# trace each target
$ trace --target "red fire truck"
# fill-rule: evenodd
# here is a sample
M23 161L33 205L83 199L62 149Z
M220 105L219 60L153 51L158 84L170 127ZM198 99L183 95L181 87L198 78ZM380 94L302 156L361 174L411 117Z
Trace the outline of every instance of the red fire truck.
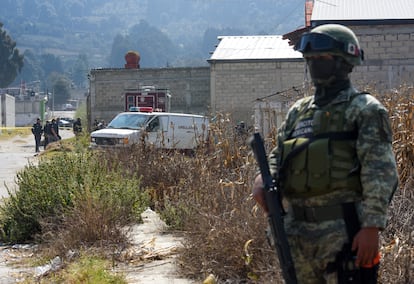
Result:
M144 86L138 89L129 89L125 91L125 111L130 111L131 109L142 108L151 108L155 111L168 112L170 111L170 100L171 96L169 90L164 88L157 88L154 86Z

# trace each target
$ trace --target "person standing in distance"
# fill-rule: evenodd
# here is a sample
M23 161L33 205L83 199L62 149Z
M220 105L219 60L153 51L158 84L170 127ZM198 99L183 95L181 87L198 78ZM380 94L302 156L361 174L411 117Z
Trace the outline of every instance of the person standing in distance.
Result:
M57 138L57 140L61 140L62 138L59 133L59 129L60 119L59 117L57 118L53 121L52 119L52 126L56 134Z
M288 214L285 219L285 227L297 276L298 283L336 283L341 277L341 267L336 260L345 244L355 253L355 260L350 261L364 281L354 283L377 283L379 234L386 226L388 204L398 184L397 166L392 148L392 133L387 110L378 100L368 93L359 92L352 86L349 76L354 66L362 64L363 54L359 42L353 31L345 26L334 24L327 24L316 27L309 32L302 35L295 48L303 54L315 89L313 96L308 96L297 101L290 109L278 132L277 145L269 154L269 165L273 176L278 182L283 196L288 202ZM253 185L253 198L267 211L264 197L262 177L257 175Z
M52 127L50 122L51 121L47 120L45 125L44 128L44 150L46 150L48 144L54 141L51 139L52 135L51 128Z
M31 129L32 134L34 135L35 141L35 151L36 153L40 152L41 136L42 138L43 130L43 126L42 126L40 118L37 118L36 123L34 123Z
M82 130L82 127L81 118L77 118L77 119L73 124L73 131L75 135L77 135L81 134Z
M59 128L57 120L54 117L51 122L51 137L50 142L54 142L59 140L61 139L59 135Z

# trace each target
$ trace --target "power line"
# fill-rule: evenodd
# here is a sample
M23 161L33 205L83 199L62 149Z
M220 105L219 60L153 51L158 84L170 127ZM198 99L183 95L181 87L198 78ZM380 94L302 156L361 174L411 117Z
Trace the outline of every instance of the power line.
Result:
M304 0L300 0L297 2L299 2L290 12L286 14L286 16L279 21L280 22L275 25L277 28L282 23L286 21L286 19L287 19L297 10L299 6L304 5L302 2Z

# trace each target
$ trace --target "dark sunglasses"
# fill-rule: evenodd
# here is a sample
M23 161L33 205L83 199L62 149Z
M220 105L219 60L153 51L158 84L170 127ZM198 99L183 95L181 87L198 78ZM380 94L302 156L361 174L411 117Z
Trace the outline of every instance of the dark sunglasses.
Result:
M352 43L346 43L338 41L331 37L327 35L318 33L307 33L302 35L299 41L295 45L294 49L300 52L310 52L314 51L318 52L329 51L333 49L337 49L342 51L353 56L360 57L363 59L363 50L356 45Z

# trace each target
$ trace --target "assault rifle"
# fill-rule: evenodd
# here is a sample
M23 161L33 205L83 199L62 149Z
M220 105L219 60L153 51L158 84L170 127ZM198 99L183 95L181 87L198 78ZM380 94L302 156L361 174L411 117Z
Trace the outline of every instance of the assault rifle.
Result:
M265 200L268 210L268 220L278 257L283 276L287 284L296 284L297 282L293 261L291 255L289 246L284 227L284 222L283 218L286 213L283 208L279 190L270 173L270 172L265 149L262 138L259 133L255 133L249 142L249 143L255 155L255 157L258 163L263 181L263 185L265 193Z

